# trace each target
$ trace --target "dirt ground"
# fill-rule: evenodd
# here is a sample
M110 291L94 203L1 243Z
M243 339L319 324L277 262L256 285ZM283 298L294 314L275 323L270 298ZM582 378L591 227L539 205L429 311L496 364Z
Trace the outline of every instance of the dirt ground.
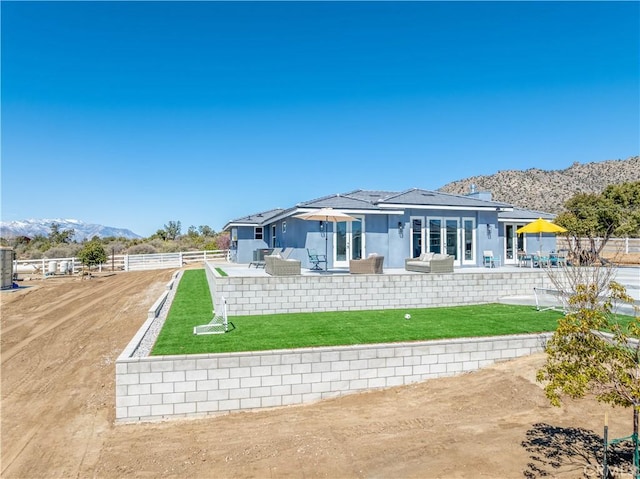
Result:
M609 413L610 438L630 435L631 411L600 405L589 399L565 404L562 408L551 408L533 377L545 358L538 355L499 364L477 372L410 385L327 400L315 404L160 423L115 425L114 360L146 318L146 312L160 294L174 271L158 271L123 273L80 281L76 278L24 281L20 290L1 293L1 477L8 478L63 477L317 478L507 478L530 477L583 477L595 460L592 450L600 445L605 411Z

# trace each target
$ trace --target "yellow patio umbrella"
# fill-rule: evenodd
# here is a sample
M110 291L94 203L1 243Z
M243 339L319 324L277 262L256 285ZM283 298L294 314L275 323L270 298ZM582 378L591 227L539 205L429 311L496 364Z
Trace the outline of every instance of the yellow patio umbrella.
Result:
M566 229L549 221L545 220L540 218L516 230L516 233L519 234L527 233L532 234L539 233L539 246L541 249L541 239L542 233L563 233L567 231Z

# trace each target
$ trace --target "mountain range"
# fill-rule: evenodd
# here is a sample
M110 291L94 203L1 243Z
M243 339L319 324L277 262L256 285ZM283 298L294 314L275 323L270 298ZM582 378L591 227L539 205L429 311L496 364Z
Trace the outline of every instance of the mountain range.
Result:
M636 156L623 160L612 160L582 164L578 162L563 170L543 170L534 168L525 170L505 170L491 175L471 177L449 183L439 189L439 191L456 194L468 194L474 184L476 191L491 191L493 200L507 203L523 208L557 214L561 212L566 201L577 193L599 193L610 184L640 181L640 157Z
M82 221L74 219L28 219L21 221L0 222L0 237L7 238L22 236L33 237L37 235L48 236L51 232L51 223L58 223L60 231L73 229L75 233L73 239L80 242L97 236L101 238L108 237L123 237L129 239L143 238L128 229L86 223Z
M491 175L469 177L446 184L439 191L456 194L468 194L473 186L476 191L490 191L493 200L508 203L518 207L552 213L560 213L565 202L576 193L599 193L609 184L640 181L640 157L636 156L623 160L612 160L582 164L578 162L563 170L543 170L534 168L525 170L504 170ZM81 241L95 237L121 237L134 239L142 237L128 229L86 223L75 219L30 219L22 221L0 222L0 237L7 238L21 236L49 235L51 231L50 227L52 223L60 224L60 230L73 229L75 233L74 240Z

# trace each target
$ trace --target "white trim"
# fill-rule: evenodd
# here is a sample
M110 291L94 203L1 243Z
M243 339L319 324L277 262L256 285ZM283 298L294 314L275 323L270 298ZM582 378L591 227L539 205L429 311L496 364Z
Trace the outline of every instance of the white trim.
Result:
M540 217L538 216L539 217L525 219L521 218L498 218L498 222L503 223L521 223L526 224L531 222L534 221ZM548 219L548 221L552 221L552 219Z
M502 252L503 264L517 264L518 260L518 237L522 235L523 241L523 247L524 251L527 251L527 235L525 234L518 235L516 232L519 228L527 224L528 221L519 220L521 221L502 222L503 229L502 242ZM513 226L513 234L512 238L513 244L512 258L507 258L507 226Z
M476 258L477 240L476 238L477 234L476 222L476 218L472 217L461 217L460 234L460 260L463 265L476 265ZM472 221L471 238L471 259L467 260L465 257L465 221Z
M354 222L348 221L350 222L343 222L347 225L346 230L346 240L348 244L346 247L346 257L345 261L337 261L337 222L333 222L334 227L333 230L333 267L340 268L349 267L349 262L353 253L351 246L353 242L353 233L352 226ZM365 220L364 216L358 215L353 216L361 222L361 239L362 245L361 258L366 258L366 235Z
M377 205L381 208L398 208L430 210L466 211L494 211L496 212L513 211L513 207L500 207L462 206L433 205L423 205L401 204L396 204L394 205Z
M368 214L377 215L389 215L393 214L402 215L406 212L403 210L399 210L395 211L391 210L383 210L385 211L377 210L362 209L342 208L334 208L337 210L344 213L349 214L359 214L364 215ZM288 217L297 214L315 211L319 208L306 208L298 208L292 213L285 215Z
M413 239L413 223L416 219L421 221L420 242L421 242L420 249L420 253L425 253L425 246L426 222L424 216L410 216L409 221L409 253L410 257L413 257L414 250Z
M260 224L254 223L230 223L225 230L225 231L230 228L237 227L253 227L260 226Z
M430 240L431 232L430 221L434 220L439 221L439 231L438 231L440 246L440 251L437 253L443 254L447 251L443 251L444 247L443 236L443 228L444 230L443 218L440 216L427 216L425 223L425 252L431 252L431 244ZM435 251L432 252L436 253Z

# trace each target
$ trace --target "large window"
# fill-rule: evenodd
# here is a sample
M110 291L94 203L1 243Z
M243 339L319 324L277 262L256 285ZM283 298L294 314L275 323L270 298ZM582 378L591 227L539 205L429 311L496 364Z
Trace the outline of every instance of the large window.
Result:
M463 259L464 263L475 263L475 218L462 218L463 225L462 229Z
M424 252L422 248L423 228L423 220L420 218L411 218L411 257L416 258L420 256Z
M430 252L438 254L443 253L442 248L442 220L438 218L429 218L428 221L429 251Z

